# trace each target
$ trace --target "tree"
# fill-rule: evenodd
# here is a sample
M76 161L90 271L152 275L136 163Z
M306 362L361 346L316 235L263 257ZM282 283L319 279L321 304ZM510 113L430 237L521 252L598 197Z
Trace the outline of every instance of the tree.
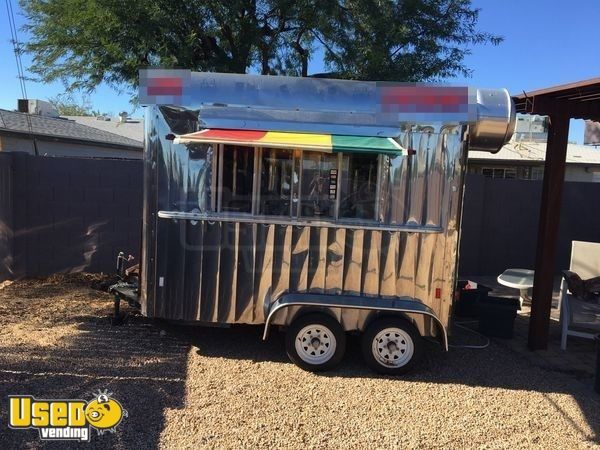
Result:
M308 63L318 49L322 51L326 69L343 78L406 81L422 81L437 80L457 74L470 74L463 60L472 45L488 43L498 44L503 38L477 29L478 9L472 7L470 0L73 0L20 0L27 19L26 29L31 37L25 48L34 58L30 71L46 82L57 80L67 81L70 89L92 90L102 82L115 86L136 87L138 68L159 67L187 68L192 70L244 73L252 71L268 74L308 75Z
M353 0L344 2L348 9L342 20L332 22L326 33L327 39L323 44L328 50L325 54L325 61L344 78L408 81L434 81L460 74L469 77L471 72L464 64L464 56L470 53L469 45L489 43L496 45L502 42L502 37L477 30L479 10L472 8L471 0L409 0L403 1Z
M60 94L52 98L48 98L48 102L54 106L60 115L65 116L93 116L98 115L91 108L85 99L81 102L77 102L72 95L66 93L64 94Z

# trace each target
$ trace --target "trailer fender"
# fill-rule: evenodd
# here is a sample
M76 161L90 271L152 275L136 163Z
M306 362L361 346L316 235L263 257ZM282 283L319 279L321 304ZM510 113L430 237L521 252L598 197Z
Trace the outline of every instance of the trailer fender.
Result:
M375 297L376 298L347 295L317 294L302 294L295 293L283 295L273 302L265 305L266 320L263 335L263 340L267 340L271 322L279 311L291 306L323 307L330 308L345 308L418 314L431 317L438 326L442 340L442 345L445 351L448 351L448 340L447 331L443 324L430 307L411 297L404 297L391 299Z

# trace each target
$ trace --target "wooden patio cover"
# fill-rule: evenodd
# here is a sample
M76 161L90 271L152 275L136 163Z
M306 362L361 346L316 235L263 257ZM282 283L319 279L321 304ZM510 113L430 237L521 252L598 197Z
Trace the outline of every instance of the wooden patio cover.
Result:
M553 282L562 193L563 189L570 118L600 121L600 77L589 80L542 89L513 96L517 113L545 115L549 117L549 125L539 222L535 267L535 272L528 342L530 350L541 350L547 348L553 287Z

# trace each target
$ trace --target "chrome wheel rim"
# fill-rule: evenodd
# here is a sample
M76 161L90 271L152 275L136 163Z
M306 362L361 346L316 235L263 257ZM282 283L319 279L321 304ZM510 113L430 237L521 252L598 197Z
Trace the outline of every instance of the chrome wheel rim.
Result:
M305 362L312 365L317 365L324 364L332 358L335 352L337 343L334 335L331 330L324 326L319 324L311 324L304 327L297 333L295 341L295 349L300 358Z
M411 359L414 353L414 344L410 335L403 329L395 327L391 327L383 329L377 333L372 342L372 352L376 361L383 366L397 368L406 365Z

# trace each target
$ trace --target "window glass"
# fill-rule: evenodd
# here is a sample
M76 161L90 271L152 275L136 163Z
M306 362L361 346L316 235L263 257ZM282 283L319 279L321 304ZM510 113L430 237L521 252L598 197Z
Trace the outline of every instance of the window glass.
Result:
M493 169L493 178L504 178L504 169L500 169L497 168Z
M221 211L231 212L248 213L252 212L252 198L254 166L254 149L250 147L236 146L224 145L222 164L222 177L220 185L221 201Z
M534 180L543 180L544 170L544 168L542 167L532 167L531 172L531 179Z
M293 151L284 149L274 149L264 148L262 150L259 215L290 216L292 211L292 205L297 205L297 200L294 194L294 186L298 181L298 174L294 167Z
M186 144L188 150L187 173L187 182L188 184L186 192L188 200L183 211L191 211L196 209L202 212L207 212L213 210L212 195L213 160L214 154L213 145L197 144Z
M482 168L481 172L484 176L488 178L503 179L527 179L529 176L529 168L518 169L513 167L511 168L507 167L505 168Z
M408 203L407 194L409 184L410 168L410 160L404 156L384 156L383 159L380 187L381 186L379 202L380 202L379 216L378 220L386 224L405 224L408 210Z
M374 154L344 154L342 162L341 195L340 204L340 212L339 217L344 218L366 219L371 220L375 219L376 190L377 186L378 166L378 155Z
M301 208L300 215L303 217L312 217L333 218L335 213L335 205L337 193L337 164L338 158L336 154L304 151L302 163L301 199Z

